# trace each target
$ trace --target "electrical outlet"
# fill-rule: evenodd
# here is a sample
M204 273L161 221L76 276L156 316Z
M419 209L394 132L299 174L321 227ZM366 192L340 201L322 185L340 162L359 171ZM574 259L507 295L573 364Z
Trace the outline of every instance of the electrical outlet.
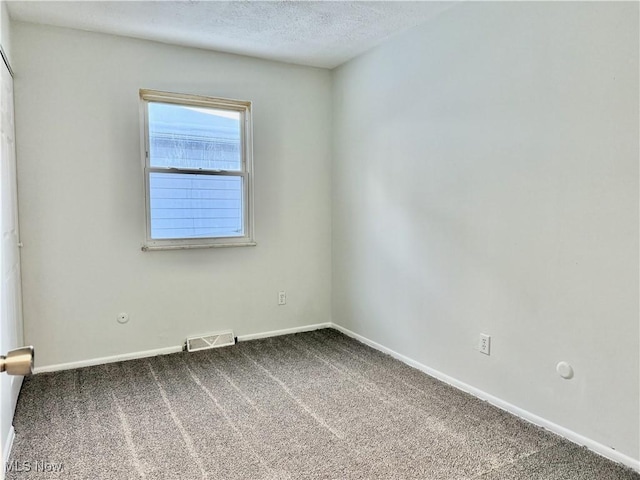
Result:
M479 349L480 352L487 355L490 355L490 351L491 337L488 335L484 334L480 334Z
M279 292L278 293L278 305L285 305L286 303L286 293L285 291L281 291Z

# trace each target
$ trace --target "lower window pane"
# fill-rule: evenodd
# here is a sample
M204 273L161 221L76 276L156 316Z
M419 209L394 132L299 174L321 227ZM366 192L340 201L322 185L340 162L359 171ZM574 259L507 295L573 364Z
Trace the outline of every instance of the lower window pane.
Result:
M243 193L242 176L219 176L190 174L156 173L149 173L150 191L150 208L151 238L156 240L167 239L182 239L228 237L240 237L244 235L243 206Z

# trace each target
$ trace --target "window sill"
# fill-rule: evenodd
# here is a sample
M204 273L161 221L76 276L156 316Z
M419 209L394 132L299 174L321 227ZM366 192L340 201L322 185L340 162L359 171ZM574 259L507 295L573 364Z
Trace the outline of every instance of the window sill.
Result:
M196 244L174 245L143 245L141 249L143 251L168 250L182 250L193 249L216 248L241 247L249 247L258 245L256 242L244 242L242 243L238 242L236 243L228 243L206 244Z

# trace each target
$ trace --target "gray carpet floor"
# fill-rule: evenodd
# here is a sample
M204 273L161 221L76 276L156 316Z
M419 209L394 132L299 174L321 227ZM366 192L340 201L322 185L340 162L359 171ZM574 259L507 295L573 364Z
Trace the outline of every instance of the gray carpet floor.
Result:
M241 343L224 349L177 354L34 376L26 380L19 399L15 421L16 436L7 479L255 479L430 479L439 480L576 479L613 480L640 479L640 475L600 457L449 386L331 329Z

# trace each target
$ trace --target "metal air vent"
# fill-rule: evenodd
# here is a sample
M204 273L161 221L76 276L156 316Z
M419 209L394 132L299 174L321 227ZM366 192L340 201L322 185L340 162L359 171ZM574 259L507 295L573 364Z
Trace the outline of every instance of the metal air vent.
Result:
M202 350L234 345L235 343L235 337L232 330L208 334L191 337L186 338L186 348L188 352L192 352Z

